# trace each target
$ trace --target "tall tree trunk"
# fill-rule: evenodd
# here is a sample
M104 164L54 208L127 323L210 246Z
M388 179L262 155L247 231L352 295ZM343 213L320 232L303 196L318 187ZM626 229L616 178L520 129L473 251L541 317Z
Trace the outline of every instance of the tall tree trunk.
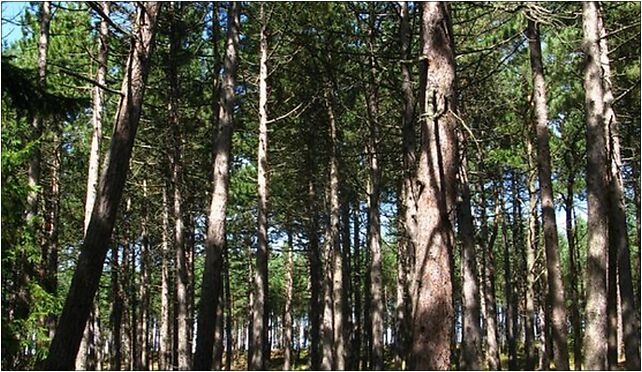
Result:
M139 265L140 265L139 302L139 312L137 322L138 349L137 358L137 370L149 370L148 359L148 319L150 302L149 293L150 280L149 265L150 265L149 250L150 245L148 228L149 222L148 212L146 203L148 202L147 187L147 180L143 179L143 198L142 211L143 219L141 229L141 253ZM100 364L100 358L98 360Z
M454 89L455 65L450 15L445 2L422 3L422 53L425 57L422 66L421 92L422 96L421 145L417 179L422 188L417 198L417 238L415 251L416 261L413 279L413 346L410 367L414 369L450 369L450 343L454 316L452 300L452 271L451 262L454 243L452 217L449 212L455 205L457 167L458 161L457 140L455 134L455 114L457 107Z
M113 353L110 365L110 370L121 370L122 350L121 338L123 307L122 294L120 284L119 273L120 269L119 262L119 244L114 244L111 249L111 255L110 259L111 263L111 285L112 307L110 318L112 338L112 347Z
M172 347L171 336L171 330L170 305L171 301L170 290L170 271L169 232L169 207L167 195L167 188L164 183L162 190L162 211L161 252L161 297L160 326L159 349L159 370L167 370L171 369L171 351Z
M607 344L605 338L607 334L607 296L606 273L607 254L609 237L608 224L607 185L606 179L607 169L606 147L603 121L604 105L601 75L599 39L598 11L596 2L584 2L583 9L584 50L587 58L584 77L587 129L587 170L586 174L588 214L587 223L588 227L587 231L588 241L586 281L586 329L584 337L585 359L585 369L607 369L606 360Z
M240 27L239 19L240 3L231 3L228 12L228 30L226 40L226 51L224 65L222 91L222 100L219 113L219 127L218 134L214 148L213 181L213 189L209 215L207 236L205 242L205 263L204 267L198 321L196 347L193 368L199 370L205 370L211 368L216 320L211 314L215 314L219 298L218 293L221 287L222 251L226 249L225 228L226 207L228 196L229 170L229 160L231 149L231 141L233 126L233 112L235 100L234 88L237 63L237 49Z
M222 366L223 344L224 307L223 300L224 302L223 283L221 283L221 287L219 290L219 299L218 304L216 310L216 317L217 321L214 333L214 342L213 361L211 369L216 370L221 370Z
M369 166L368 191L368 249L370 253L369 271L370 279L370 306L372 333L372 353L370 363L370 370L384 370L384 314L381 240L380 207L381 182L380 159L378 152L379 132L379 111L376 63L374 56L375 22L374 6L371 2L369 17L368 39L369 57L369 91L366 96L367 111L369 124L369 132L367 149Z
M558 370L569 370L567 338L566 315L564 288L560 264L558 240L551 175L551 167L547 112L546 94L539 33L538 25L532 20L528 20L528 30L530 57L534 89L534 107L536 122L537 153L537 161L539 175L546 259L547 272L551 310L552 330L555 365Z
M403 181L401 194L402 202L400 213L403 219L402 237L399 247L398 277L404 294L402 302L397 304L398 340L397 354L400 361L399 369L407 361L411 338L411 311L409 287L410 281L409 271L412 263L411 258L414 251L416 224L416 192L414 180L416 170L415 135L415 99L412 82L411 65L405 62L400 65L402 78L401 89L403 96L402 121L403 173ZM399 33L401 48L401 59L411 60L411 37L410 18L408 2L399 2L400 8L400 28Z
M613 108L614 100L606 29L601 12L598 10L600 65L603 71L604 115L603 119L607 136L607 147L610 151L607 158L610 179L609 190L609 268L613 264L614 269L617 273L616 280L619 284L619 299L621 303L621 308L627 369L640 370L640 323L636 307L631 266L630 252L625 208L623 180L621 170L622 166L619 129L618 121Z
M52 341L45 367L49 369L72 369L76 355L81 341L83 330L89 316L90 308L96 293L122 193L127 176L129 160L140 116L149 62L153 45L157 15L160 8L160 3L151 2L138 5L138 12L134 26L134 33L137 37L132 40L132 46L126 66L127 73L124 78L121 91L122 96L120 101L110 147L99 183L95 205L71 284L58 324L55 336Z
M183 172L182 149L182 134L179 113L179 99L180 95L177 63L182 43L180 31L178 25L182 16L181 5L171 2L170 9L170 39L167 77L170 87L168 105L168 118L169 124L172 129L172 146L170 158L172 183L174 187L173 196L174 240L175 248L176 312L177 326L176 331L178 343L177 348L177 365L179 370L190 370L190 360L191 352L189 345L190 335L189 331L188 300L188 272L186 252L186 235L185 218L183 208Z
M467 165L463 141L459 141L462 145L460 152L460 163L458 174L459 193L458 198L458 214L459 234L462 246L461 250L462 304L462 318L463 340L461 355L464 370L481 370L482 345L481 347L482 335L480 325L480 297L477 264L475 251L473 219L471 211L470 189L466 169Z
M258 215L256 265L254 284L255 291L254 306L252 313L253 321L252 337L253 351L250 361L250 370L262 370L267 369L269 355L264 355L267 338L268 316L268 239L267 233L268 227L267 217L268 213L267 207L268 191L268 160L267 156L268 136L267 121L268 123L267 104L268 97L267 88L267 63L268 55L267 24L264 7L264 3L260 3L260 33L259 52L260 56L259 67L259 127L257 165L257 177Z
M232 326L233 318L232 308L233 298L230 288L230 264L228 250L224 250L224 255L224 281L225 303L226 311L225 318L226 326L225 324L226 340L226 351L227 349L225 368L227 371L231 371L232 361L234 353L233 352Z
M286 296L284 316L284 330L283 334L284 352L284 361L283 370L290 370L292 366L292 308L293 286L293 272L294 268L293 247L293 237L291 227L288 227L288 242L287 255L286 278Z

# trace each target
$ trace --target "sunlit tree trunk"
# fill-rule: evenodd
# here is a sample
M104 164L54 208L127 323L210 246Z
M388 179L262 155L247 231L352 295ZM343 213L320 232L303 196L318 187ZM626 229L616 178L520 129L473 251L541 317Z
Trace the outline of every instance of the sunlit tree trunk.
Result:
M94 208L68 294L58 323L58 327L50 347L45 369L73 369L75 359L99 282L123 189L125 184L131 153L141 111L149 60L153 49L156 19L160 7L159 3L151 3L139 4L133 32L136 38L132 40L132 46L126 66L126 70L121 91L122 95L117 113L112 139L100 179Z
M584 365L586 369L606 369L607 336L607 293L606 270L609 235L608 226L607 184L606 180L607 168L606 146L603 119L604 110L602 78L602 69L600 65L598 11L596 2L585 2L583 6L583 18L584 48L587 59L584 74L587 132L587 170L586 174L588 215L587 222L588 227L587 231L588 241L586 280L586 329L584 337L585 360Z
M208 219L208 229L205 244L205 260L199 309L196 346L193 368L197 370L209 370L213 361L214 332L216 321L214 314L218 305L222 266L222 253L226 246L225 229L226 208L228 199L229 165L233 124L233 114L235 99L235 75L238 62L237 57L237 48L239 39L240 25L239 19L240 3L231 3L228 12L228 27L224 65L221 104L219 114L218 133L214 149L212 197Z
M414 369L449 369L451 356L450 345L454 314L452 302L452 270L451 263L454 241L451 211L455 205L457 164L458 160L457 140L455 134L455 114L457 107L454 89L455 65L450 15L446 3L422 3L422 55L426 58L422 63L421 93L422 98L421 143L417 179L421 187L418 197L417 229L413 291L413 345L410 367Z

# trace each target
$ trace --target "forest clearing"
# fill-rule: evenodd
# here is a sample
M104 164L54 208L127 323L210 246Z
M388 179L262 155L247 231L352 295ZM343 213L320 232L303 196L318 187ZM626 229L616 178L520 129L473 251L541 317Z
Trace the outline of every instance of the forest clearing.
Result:
M640 370L640 104L640 2L42 2L2 2L2 151L1 200L2 370Z

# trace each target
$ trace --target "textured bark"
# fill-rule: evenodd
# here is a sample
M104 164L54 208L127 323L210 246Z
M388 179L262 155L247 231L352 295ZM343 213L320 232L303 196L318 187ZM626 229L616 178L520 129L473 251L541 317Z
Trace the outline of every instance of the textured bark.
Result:
M528 20L528 30L530 59L534 89L533 95L536 124L536 134L538 155L537 160L540 188L547 272L551 310L554 361L557 369L564 370L569 370L564 288L560 264L558 238L551 178L551 168L545 84L538 25L532 20Z
M291 227L288 231L287 265L286 268L286 299L284 313L284 330L283 334L284 352L284 361L283 370L290 370L292 365L292 335L293 331L292 322L292 308L293 286L293 273L294 269L293 246L293 237Z
M422 95L421 146L417 177L420 189L417 201L417 241L415 249L415 268L413 278L413 345L410 367L414 369L450 369L450 344L454 314L452 302L452 270L451 263L454 241L451 211L455 207L456 179L458 164L458 154L455 127L456 98L454 93L455 65L450 18L446 3L422 3L422 55L426 57L422 64L421 91Z
M267 148L268 144L267 111L267 77L268 73L267 68L268 49L266 17L263 3L260 3L260 33L259 52L260 56L259 67L259 125L257 165L257 179L258 213L256 266L254 282L255 293L254 302L254 307L252 312L253 324L251 341L253 346L253 352L250 359L249 370L267 370L268 355L264 355L265 347L267 342L268 320L267 304L268 298L268 239L267 235L268 225L267 219L268 215L267 203L268 197L268 167Z
M463 339L461 355L464 370L481 370L482 345L481 347L482 335L480 325L480 299L478 273L474 241L474 230L471 209L470 191L466 169L466 159L462 144L460 157L461 161L458 173L459 194L458 199L458 213L459 235L461 243L462 298L462 317Z
M141 255L139 263L140 267L139 298L139 312L137 322L137 336L138 351L136 355L136 370L149 370L148 349L148 322L150 302L149 292L150 280L149 266L150 262L149 251L150 247L148 225L149 227L149 218L147 206L148 201L147 180L143 179L143 202L141 207L143 218L141 229ZM99 364L101 358L98 357Z
M216 318L217 320L214 333L214 342L213 361L211 369L214 370L221 370L222 365L223 345L223 322L224 324L223 299L224 301L223 293L224 295L222 286L219 290L219 299L218 304L216 310Z
M172 347L171 338L171 332L170 305L171 301L170 292L170 265L169 261L170 257L169 244L169 207L167 195L167 187L163 184L162 193L162 219L161 242L161 298L159 328L159 370L169 370L171 367L171 351Z
M233 348L232 329L233 316L232 311L233 296L230 290L230 264L228 250L224 250L224 263L225 267L224 276L225 306L226 310L225 319L226 348L226 357L225 368L227 371L231 371L232 360L234 352Z
M586 279L586 328L584 338L585 359L584 367L588 369L607 369L606 360L607 344L605 338L607 331L607 298L606 269L609 231L608 226L607 184L606 179L607 169L605 147L606 146L603 119L604 107L600 60L598 16L597 3L586 1L583 5L583 20L584 48L587 59L584 74L584 79L587 131L587 170L586 174L588 211L587 228L588 243Z
M118 209L128 170L129 160L140 116L148 68L148 64L152 49L157 15L161 4L151 2L139 5L133 32L136 38L132 40L132 44L121 91L122 95L117 112L112 139L100 179L95 205L78 262L58 325L55 336L51 344L45 367L49 369L72 369L82 335L98 285Z
M616 276L617 288L614 292L620 292L618 298L613 302L620 303L622 307L615 306L619 311L621 307L622 328L627 369L640 370L640 329L639 310L636 309L635 298L631 268L630 249L628 239L628 228L626 219L623 180L621 171L622 165L619 126L613 106L614 100L606 29L601 12L598 12L598 20L600 36L599 42L600 56L600 63L603 73L604 107L604 123L607 136L608 159L610 172L609 193L609 270L612 262ZM617 329L617 325L613 324L613 329ZM609 281L609 291L612 286ZM611 280L611 276L609 272L609 280Z
M353 324L354 320L352 316L352 264L351 241L350 218L350 196L352 192L344 182L341 194L341 239L342 269L343 292L342 293L343 298L341 311L343 315L343 324L342 331L345 345L344 358L345 370L352 369L352 354Z
M213 181L213 189L209 215L207 236L205 242L205 261L198 318L197 337L193 368L199 370L205 370L211 368L216 318L210 314L214 314L218 305L218 292L221 287L222 252L226 248L225 229L226 206L228 197L229 165L233 120L235 76L237 65L237 49L240 26L239 19L240 3L231 3L228 12L228 30L226 40L226 51L224 63L221 106L219 113L219 127L218 134L214 148Z
M307 140L307 147L306 162L307 174L306 174L308 186L306 213L307 217L306 232L309 244L308 251L308 256L310 275L310 300L309 307L310 329L310 362L311 370L320 370L321 366L321 324L322 320L321 315L322 304L321 300L322 294L322 274L321 253L319 248L318 233L318 216L316 208L316 187L314 182L315 168L314 129L312 129Z

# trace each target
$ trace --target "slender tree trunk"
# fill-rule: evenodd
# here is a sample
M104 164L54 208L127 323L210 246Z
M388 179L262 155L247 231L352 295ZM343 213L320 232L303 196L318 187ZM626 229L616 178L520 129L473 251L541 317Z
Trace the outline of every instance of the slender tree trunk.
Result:
M142 211L143 219L141 231L141 244L140 273L139 295L140 301L138 323L138 342L139 348L137 356L138 360L138 370L149 370L148 357L148 319L150 303L149 293L150 279L149 267L150 263L149 250L150 245L148 228L149 222L148 212L146 203L148 202L147 187L147 180L143 179L143 198ZM98 358L99 364L101 358Z
M260 55L259 70L259 130L257 164L258 223L257 236L258 243L256 255L256 266L254 284L255 291L254 306L252 313L253 319L252 341L253 345L253 353L250 360L250 370L266 370L269 356L264 354L267 340L268 314L267 310L268 306L268 239L267 235L268 223L267 219L268 213L267 205L268 193L268 160L267 156L268 136L267 124L268 120L267 107L267 78L268 74L267 67L268 49L266 17L263 3L260 3L260 20L261 24L259 50Z
M224 250L224 263L225 267L224 278L225 303L226 309L225 319L226 325L225 324L226 340L226 351L227 349L225 368L227 371L231 371L232 366L233 350L232 327L233 316L232 309L233 297L230 288L230 264L228 250Z
M536 181L537 173L532 137L530 130L526 130L526 147L528 162L528 175L529 215L528 230L526 248L526 295L525 308L526 312L525 339L525 356L526 360L525 369L535 369L536 355L534 344L535 340L534 336L536 311L535 306L536 267L537 247L538 223Z
M191 352L189 348L190 335L189 330L188 301L188 272L186 252L185 219L183 208L184 199L182 194L183 184L182 135L179 114L179 99L180 95L177 65L177 57L180 52L181 44L181 37L178 25L181 16L181 6L173 2L170 6L170 44L167 77L170 85L168 107L168 120L172 129L171 170L172 183L174 187L173 196L173 207L174 229L176 293L177 345L177 365L179 370L190 370L190 360Z
M197 337L193 368L203 370L211 368L214 341L213 337L216 321L214 314L218 305L218 292L221 287L222 252L226 248L225 231L225 212L228 196L229 170L229 162L233 124L233 113L235 98L234 89L237 64L237 49L240 26L239 19L240 3L231 3L228 12L228 29L226 43L226 53L224 62L222 102L219 113L219 130L214 149L215 154L213 168L213 189L208 222L208 229L205 244L205 261L202 284L200 305L198 319Z
M384 370L384 319L382 261L381 250L380 202L381 186L381 172L379 167L380 160L378 152L379 130L378 89L376 78L376 63L374 57L374 10L371 5L369 20L368 38L370 73L370 86L369 91L366 95L367 110L369 122L369 134L367 147L369 168L368 189L368 249L370 253L369 271L370 279L370 307L372 331L372 353L370 363L370 370Z
M505 312L505 334L508 351L508 370L517 370L517 347L516 343L514 322L515 320L514 316L516 311L513 300L515 296L512 278L511 265L511 254L509 247L507 224L507 214L503 207L501 209L501 217L502 238L503 252L504 284ZM500 182L500 202L503 206L505 202L505 193L503 185L503 179Z
M455 134L455 114L457 107L454 89L455 65L450 15L446 3L422 3L422 54L427 58L422 63L422 77L420 86L422 90L421 148L417 179L422 188L418 196L416 261L413 279L413 346L410 367L414 369L437 369L444 370L450 368L450 342L454 316L452 300L452 255L454 244L452 217L449 212L455 205L457 167L458 159L457 140Z
M223 334L224 316L223 303L224 299L223 292L223 283L221 283L221 287L219 290L219 298L218 305L216 309L216 317L217 321L214 333L214 342L213 361L211 369L216 370L221 370L222 365L223 345Z
M359 366L361 353L362 328L361 326L362 320L361 285L361 266L360 239L360 224L359 220L360 210L359 202L357 197L353 211L353 243L354 249L353 258L354 262L352 270L354 274L353 280L354 310L355 317L354 322L354 337L353 342L354 342L352 358L352 369L359 370Z
M342 335L344 339L345 346L344 357L344 369L352 369L351 365L352 361L352 332L353 328L352 325L354 321L351 311L352 307L352 263L351 245L350 222L350 198L351 192L345 184L341 193L341 243L342 265L343 299L341 308L343 320Z
M547 112L546 94L540 42L538 25L532 20L528 20L528 27L529 47L534 89L534 100L536 124L537 152L541 199L547 272L551 310L552 329L555 365L558 370L569 370L567 339L566 312L563 279L560 265L558 239L554 204L553 191L551 180L551 167Z
M608 55L607 33L601 13L598 8L600 63L603 73L604 109L604 122L607 135L607 147L610 151L608 158L610 174L609 195L609 267L613 264L614 269L617 273L616 280L619 285L619 297L623 322L624 343L627 369L640 370L640 323L636 307L633 283L625 208L623 180L621 170L622 166L619 129L618 121L613 108L614 98L612 90L612 85L610 63Z
M284 331L283 336L284 350L284 361L283 370L290 370L292 366L292 308L293 286L293 272L294 268L293 247L293 237L291 227L289 227L288 234L287 267L286 265L286 298L284 316Z
M315 165L314 161L315 157L314 150L314 131L309 136L307 143L307 156L306 163L308 182L308 204L306 209L307 219L307 236L309 243L308 258L310 270L310 291L311 291L309 308L310 328L310 362L311 370L320 370L322 358L321 351L321 329L322 315L321 311L322 307L321 296L322 298L322 282L321 253L319 249L318 232L318 215L316 209L316 188L314 183Z
M110 147L99 183L95 205L71 284L58 324L55 336L51 343L45 369L72 369L80 344L82 335L98 285L108 247L127 174L129 161L141 111L149 60L153 47L156 19L160 7L159 3L151 3L140 4L133 30L137 37L133 42L126 68L129 73L125 74L121 91L122 95L118 110Z
M607 254L609 237L608 224L607 186L606 177L607 173L605 147L605 137L603 121L604 105L601 75L599 39L598 11L596 2L585 2L583 6L583 19L584 47L587 58L584 77L587 129L587 170L586 174L588 214L587 224L588 246L587 256L586 317L586 329L584 337L585 361L585 369L607 369L606 360L607 344L605 338L607 334L607 296L606 273Z
M464 370L477 370L481 369L482 346L481 348L482 335L480 325L480 297L477 265L474 242L474 231L468 177L466 171L467 166L463 141L459 141L462 143L460 157L461 161L458 173L459 188L458 203L458 213L459 233L461 245L462 298L462 317L463 341L461 355Z
M488 237L486 211L486 202L483 182L480 182L481 204L481 233L483 253L482 254L482 263L483 269L485 302L486 320L486 336L487 342L486 357L489 370L499 370L501 367L499 354L499 350L497 324L497 315L495 291L494 249L494 245L498 231L498 223L495 219L490 238ZM494 216L499 216L499 203L496 201Z
M159 350L159 370L167 370L171 369L171 351L172 347L171 336L171 329L170 306L171 301L170 290L170 263L168 262L170 258L169 245L169 207L166 186L163 184L162 195L162 216L161 247L161 300Z

